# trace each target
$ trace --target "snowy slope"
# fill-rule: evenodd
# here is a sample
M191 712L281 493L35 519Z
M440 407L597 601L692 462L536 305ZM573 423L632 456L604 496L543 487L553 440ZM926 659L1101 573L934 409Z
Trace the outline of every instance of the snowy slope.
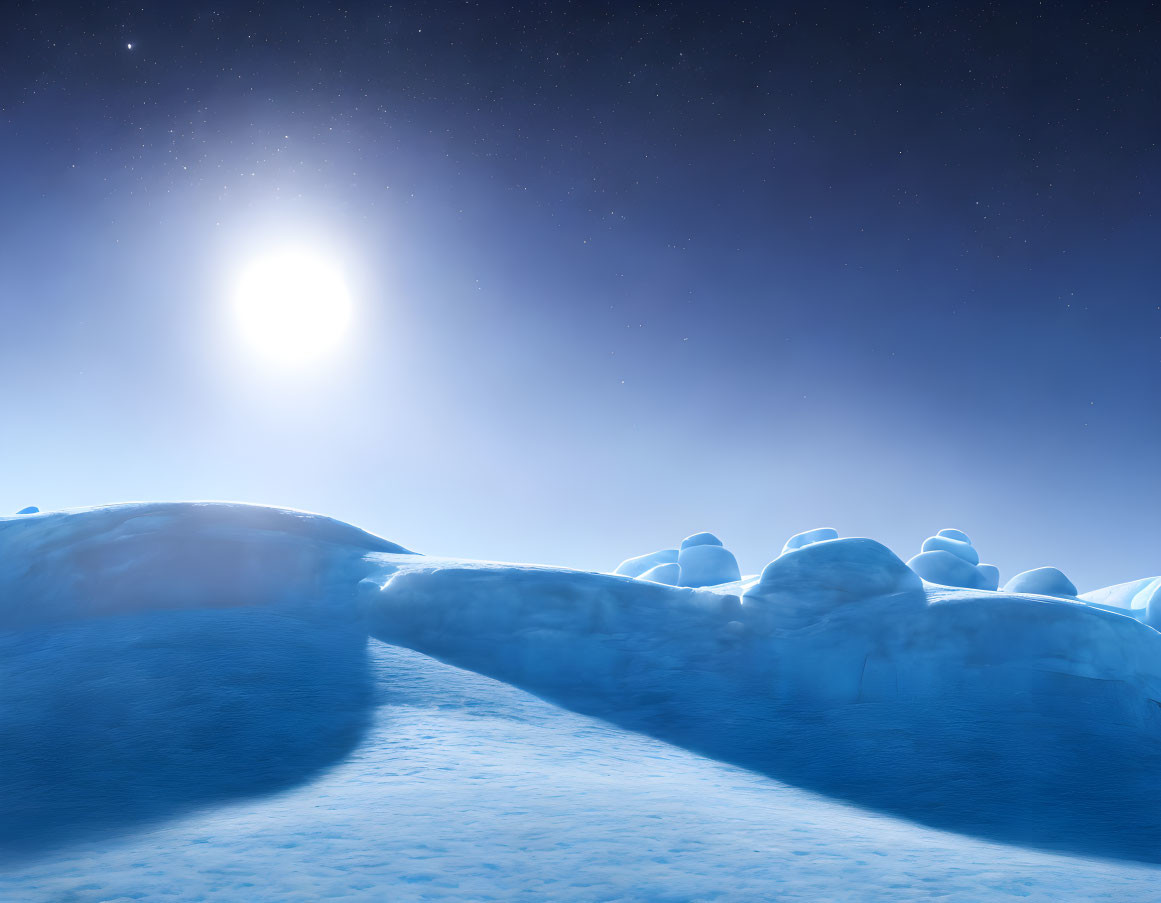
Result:
M694 590L613 575L422 556L328 518L251 505L128 505L0 520L0 899L30 900L445 899L927 899L932 886L953 899L1161 899L1161 634L1139 620L1074 599L931 586L873 541L830 539L789 550L758 578Z
M1070 858L966 838L863 812L593 719L569 713L509 686L373 641L370 660L377 701L363 744L323 776L277 796L218 808L136 834L120 843L85 843L0 872L0 899L32 903L149 900L275 903L450 900L848 901L893 903L937 899L963 903L995 900L1143 902L1161 900L1161 871L1148 866Z

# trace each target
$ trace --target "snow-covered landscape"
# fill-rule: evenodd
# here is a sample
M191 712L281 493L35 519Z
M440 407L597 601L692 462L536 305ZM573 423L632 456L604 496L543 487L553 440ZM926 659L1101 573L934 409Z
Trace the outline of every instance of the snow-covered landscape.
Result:
M982 562L967 533L940 525L913 554L821 527L791 537L758 574L745 575L717 535L698 532L664 550L631 549L605 573L424 555L323 515L229 503L137 503L0 517L0 794L0 899L17 901L606 900L1161 900L1161 578L1127 573L1125 583L1078 594L1064 561L1009 576Z

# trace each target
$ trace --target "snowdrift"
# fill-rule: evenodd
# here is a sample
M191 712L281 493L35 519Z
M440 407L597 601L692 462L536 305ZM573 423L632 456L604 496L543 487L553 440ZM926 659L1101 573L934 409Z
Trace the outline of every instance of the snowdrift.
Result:
M199 807L290 787L345 759L362 737L373 695L365 658L368 634L512 684L569 708L768 776L935 825L1032 845L1157 862L1161 856L1161 634L1133 616L1075 598L933 585L878 542L810 530L753 579L700 559L685 572L734 578L717 586L675 586L640 578L658 566L678 565L690 549L722 549L705 539L623 566L633 576L428 557L325 517L251 506L204 503L124 506L0 519L0 794L12 803L0 812L0 846L10 857L91 835L122 832ZM920 555L966 554L947 530Z

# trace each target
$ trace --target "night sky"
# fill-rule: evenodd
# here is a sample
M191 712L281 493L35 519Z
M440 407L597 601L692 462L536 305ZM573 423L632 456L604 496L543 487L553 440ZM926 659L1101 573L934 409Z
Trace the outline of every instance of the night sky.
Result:
M425 552L607 569L701 529L717 532L751 574L776 555L789 534L823 525L885 541L906 559L939 527L961 527L1003 575L1051 563L1085 589L1161 573L1161 231L1158 220L1160 12L1156 4L401 3L269 4L16 3L0 30L0 510L67 507L136 499L234 498L323 511ZM334 355L298 368L269 368L238 341L226 298L239 265L283 241L307 242L343 262L356 306L350 337Z

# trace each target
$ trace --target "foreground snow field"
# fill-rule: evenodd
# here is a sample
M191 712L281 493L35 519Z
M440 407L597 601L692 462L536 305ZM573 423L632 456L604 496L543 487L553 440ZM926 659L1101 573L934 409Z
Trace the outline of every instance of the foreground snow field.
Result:
M0 899L39 901L205 900L212 901L547 900L802 900L901 901L1062 900L1153 901L1161 898L1161 871L1141 865L1076 859L980 841L865 812L556 707L502 683L445 665L420 654L371 641L370 668L377 701L364 741L326 773L280 795L214 808L113 841L88 842L12 867L0 878Z
M927 585L877 542L831 538L791 545L762 575L718 586L678 587L635 577L432 558L319 516L235 504L145 504L0 519L0 901L461 899L834 900L1161 900L1161 633L1143 623L1145 580L1090 600Z

